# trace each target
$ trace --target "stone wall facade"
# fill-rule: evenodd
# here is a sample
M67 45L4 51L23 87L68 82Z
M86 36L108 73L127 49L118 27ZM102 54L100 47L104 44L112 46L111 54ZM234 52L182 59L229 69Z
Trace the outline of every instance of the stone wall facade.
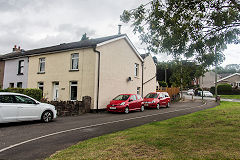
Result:
M91 102L91 97L87 96L85 96L82 101L48 101L47 103L55 106L57 111L57 116L59 117L70 116L74 116L81 115L81 114L90 112Z

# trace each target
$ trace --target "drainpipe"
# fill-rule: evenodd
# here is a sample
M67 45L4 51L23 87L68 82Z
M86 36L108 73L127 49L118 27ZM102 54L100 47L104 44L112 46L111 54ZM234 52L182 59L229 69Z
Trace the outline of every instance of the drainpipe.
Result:
M142 62L142 95L141 95L143 98L143 78L144 76L143 75L144 71L143 73L144 69L144 62Z
M98 107L99 97L99 93L100 79L100 51L96 50L96 44L93 48L93 51L97 53L98 55L98 75L97 90L97 111L96 111L98 114L99 105Z

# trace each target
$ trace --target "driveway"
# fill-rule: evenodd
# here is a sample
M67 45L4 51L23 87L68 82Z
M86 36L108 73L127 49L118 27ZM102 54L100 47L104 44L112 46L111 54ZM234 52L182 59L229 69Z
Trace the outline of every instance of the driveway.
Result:
M172 104L170 108L162 108L158 110L153 109L142 112L132 112L128 114L119 114L105 113L105 112L96 114L90 113L74 117L70 117L58 118L53 122L45 124L38 121L32 122L1 124L0 129L0 160L7 159L19 160L22 159L26 160L43 159L58 151L84 140L95 137L129 128L138 126L155 121L160 121L179 116L214 107L218 104L210 100L204 104L200 101L195 101L193 102L189 101L187 102L181 102Z

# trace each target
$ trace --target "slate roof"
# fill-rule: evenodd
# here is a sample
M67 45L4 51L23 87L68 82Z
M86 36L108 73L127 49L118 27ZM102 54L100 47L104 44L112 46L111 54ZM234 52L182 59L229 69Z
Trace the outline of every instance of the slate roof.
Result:
M0 59L19 58L20 57L30 56L32 55L45 53L50 52L62 51L67 50L81 48L90 48L94 47L98 44L101 43L121 37L127 35L125 34L119 34L121 35L116 35L104 37L93 39L86 40L74 42L69 43L65 43L58 45L42 48L30 50L24 51L24 50L12 52L4 55L0 56Z

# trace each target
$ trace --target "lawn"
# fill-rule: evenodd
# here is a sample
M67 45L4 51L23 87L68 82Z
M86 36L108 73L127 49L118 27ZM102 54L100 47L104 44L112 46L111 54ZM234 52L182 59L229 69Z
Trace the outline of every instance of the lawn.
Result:
M228 102L221 102L221 105L214 108L163 121L150 123L145 125L106 135L84 141L57 153L53 155L48 159L68 160L85 159L240 159L240 154L239 150L240 146L240 103Z
M220 94L221 98L232 99L240 99L240 95L221 95Z

